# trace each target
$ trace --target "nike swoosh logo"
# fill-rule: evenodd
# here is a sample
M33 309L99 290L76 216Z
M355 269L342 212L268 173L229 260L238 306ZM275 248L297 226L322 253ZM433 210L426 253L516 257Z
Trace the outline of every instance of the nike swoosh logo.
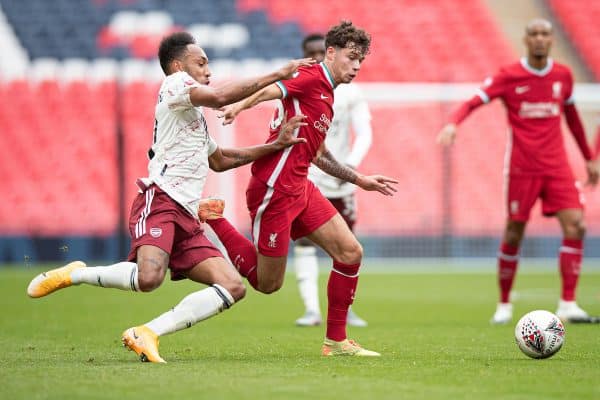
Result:
M518 94L522 94L528 91L531 88L528 86L518 86L515 88L515 92Z
M325 100L323 99L328 99L328 96L324 96L323 94L319 95L321 96L321 99Z
M140 338L136 335L135 330L132 330L132 332L134 339L137 339Z

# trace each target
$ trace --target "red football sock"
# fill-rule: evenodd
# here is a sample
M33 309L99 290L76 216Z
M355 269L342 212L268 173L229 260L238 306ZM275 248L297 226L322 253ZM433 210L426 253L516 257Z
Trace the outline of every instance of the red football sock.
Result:
M328 308L326 337L332 340L339 341L346 339L346 322L349 307L353 302L358 280L358 272L361 264L348 265L334 260L333 269L330 274L327 291L328 299Z
M498 282L500 290L500 302L507 303L510 301L510 294L513 284L518 264L518 252L519 248L510 245L506 243L502 243L498 253Z
M562 280L562 292L561 299L567 301L575 301L575 292L577 285L581 267L583 252L583 240L563 239L559 254L559 261Z
M248 282L256 289L258 284L257 271L257 254L254 246L251 241L240 233L224 218L217 218L219 219L207 220L206 222L213 230L223 244L226 249L230 259L241 275L247 278Z

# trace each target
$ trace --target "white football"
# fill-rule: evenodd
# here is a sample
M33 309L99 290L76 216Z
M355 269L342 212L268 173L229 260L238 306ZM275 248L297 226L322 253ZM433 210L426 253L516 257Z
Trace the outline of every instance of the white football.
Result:
M545 358L549 358L560 350L563 344L565 336L565 332L564 325L558 317L549 311L541 310L536 310L525 314L518 322L515 328L515 336L516 342L520 350L529 357L538 359Z

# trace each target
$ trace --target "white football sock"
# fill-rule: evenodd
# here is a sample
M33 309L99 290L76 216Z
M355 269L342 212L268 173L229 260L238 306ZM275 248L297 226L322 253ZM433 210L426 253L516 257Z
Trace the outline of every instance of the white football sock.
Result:
M209 318L231 307L235 301L229 292L219 284L215 284L210 287L190 294L171 310L159 316L145 325L159 336L169 334L190 327L198 322Z
M294 263L300 295L304 303L307 312L311 312L320 315L318 284L318 259L316 253L316 248L312 246L295 246L294 251L295 254Z
M136 263L130 262L121 262L108 266L103 266L82 268L74 270L71 274L72 283L76 285L83 283L108 288L116 288L124 290L139 291L138 276L138 268Z

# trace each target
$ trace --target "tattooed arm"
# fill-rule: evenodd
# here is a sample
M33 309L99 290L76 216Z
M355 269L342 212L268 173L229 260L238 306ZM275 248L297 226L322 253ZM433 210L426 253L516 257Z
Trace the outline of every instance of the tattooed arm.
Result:
M306 125L304 121L305 115L297 115L282 124L278 137L274 142L250 147L240 148L217 148L209 157L209 165L211 169L217 172L221 172L244 165L264 156L293 145L306 142L305 138L296 138L293 133L295 129Z
M358 177L357 172L348 166L342 164L337 161L333 156L330 151L323 147L323 149L319 156L313 161L314 164L326 173L343 181L355 184Z
M342 180L356 185L367 191L377 191L385 195L392 195L398 190L390 184L399 183L395 180L386 176L378 175L366 176L361 174L349 167L338 162L323 144L320 151L317 156L313 161L315 165L328 174Z

